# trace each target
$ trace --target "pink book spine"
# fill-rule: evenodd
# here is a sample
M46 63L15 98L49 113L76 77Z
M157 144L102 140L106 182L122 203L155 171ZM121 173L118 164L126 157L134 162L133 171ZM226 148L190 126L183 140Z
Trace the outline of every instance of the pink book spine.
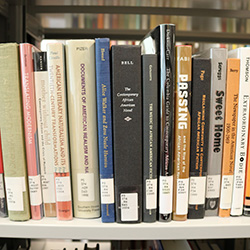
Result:
M36 115L35 96L34 77L33 60L32 56L33 46L30 44L20 44L20 61L21 75L22 89L23 107L23 111L25 134L25 139L26 151L27 165L29 184L29 188L31 211L32 219L38 220L43 217L43 206L42 197L41 182L39 158L38 149L38 139L37 128Z

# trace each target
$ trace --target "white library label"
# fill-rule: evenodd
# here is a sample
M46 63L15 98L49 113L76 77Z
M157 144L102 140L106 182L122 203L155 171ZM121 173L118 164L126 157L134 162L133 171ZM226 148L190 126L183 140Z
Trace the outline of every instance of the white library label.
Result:
M42 183L43 197L44 203L55 203L55 192L54 175L52 174L45 174L43 175L42 176Z
M188 194L189 182L189 178L183 178L181 179L177 179L177 186L176 209L176 214L179 215L186 215L188 212Z
M159 212L162 214L167 214L172 213L173 192L173 175L171 176L160 176L159 195Z
M196 177L190 177L189 196L189 204L192 205L201 205L205 203L205 195L206 181L206 177L204 176L198 176Z
M39 175L35 175L37 176L30 176L28 177L29 181L29 185L30 201L31 206L37 206L42 204L42 200L41 185L41 176Z
M104 204L110 204L114 203L114 180L113 178L109 178L105 179L104 178L100 180L101 184L101 203Z
M219 197L220 187L220 175L208 175L207 178L207 183L206 194L206 198L217 198Z
M56 191L56 198L57 202L60 202L71 201L71 191L70 176L66 176L64 177L55 177Z
M222 178L221 191L220 204L220 208L223 209L230 209L231 207L232 194L233 182L233 175L223 175Z
M156 209L157 207L157 179L147 179L146 182L146 209Z
M78 200L83 202L87 202L94 201L95 197L95 191L94 178L94 174L92 173L78 173L77 175L78 193Z
M122 193L120 194L121 206L121 221L137 221L138 219L138 193Z

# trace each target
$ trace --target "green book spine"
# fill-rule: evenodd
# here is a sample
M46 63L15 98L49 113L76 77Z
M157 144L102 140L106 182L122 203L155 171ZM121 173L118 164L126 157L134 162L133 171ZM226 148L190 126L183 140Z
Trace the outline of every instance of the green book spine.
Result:
M21 88L19 64L19 49L17 44L13 43L7 44L0 44L0 120L3 160L4 166L7 201L9 217L12 220L21 221L30 219L30 211L28 190L27 181L27 176L25 152L24 135L22 109Z

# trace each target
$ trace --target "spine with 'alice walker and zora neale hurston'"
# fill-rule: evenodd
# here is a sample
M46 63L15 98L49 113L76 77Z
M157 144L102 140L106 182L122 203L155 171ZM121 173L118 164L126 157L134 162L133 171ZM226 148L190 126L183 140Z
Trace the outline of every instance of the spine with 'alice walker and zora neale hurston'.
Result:
M17 44L13 43L0 44L0 109L0 121L1 135L2 151L4 170L7 201L8 215L11 220L19 221L28 220L30 217L29 197L28 193L27 175L24 134L21 94L22 95L20 74L19 49Z
M6 217L8 215L7 208L7 204L5 191L4 178L3 162L2 155L1 138L1 130L0 132L0 217Z
M39 145L40 165L41 169L42 189L44 208L45 217L56 217L55 187L54 179L53 156L52 136L51 121L51 115L49 95L49 83L47 65L47 52L33 52L35 85L36 101L37 120L38 136Z
M234 216L238 216L242 215L243 209L243 204L245 181L245 173L247 153L248 130L249 118L249 111L250 83L249 75L250 67L250 48L242 47L229 52L229 58L240 58L240 66L239 89L238 112L237 132L236 137L235 159L232 197L231 210L230 215Z
M38 144L38 137L36 115L35 91L34 74L34 70L32 53L35 49L32 44L25 43L20 45L20 66L21 76L22 90L23 110L25 137L26 154L28 175L30 200L31 212L32 219L41 219L43 216L43 209L42 192L41 183L40 166L40 162Z
M158 112L158 160L156 164L159 165L159 217L159 221L166 222L170 221L172 216L173 185L173 163L174 131L174 108L175 104L174 100L175 82L175 24L161 24L145 36L141 42L142 50L142 54L156 54L158 58Z
M111 100L111 91L110 68L110 58L109 54L110 40L107 38L99 38L95 39L96 47L95 45L96 77L97 107L98 129L99 155L100 186L101 196L101 208L102 222L115 222L114 187L113 158L112 125Z
M156 221L157 203L157 178L158 170L157 166L158 130L158 80L157 63L158 59L156 54L143 54L142 57L142 89L143 94L142 98L143 108L143 222L152 222Z
M69 145L68 132L67 107L66 94L65 63L65 56L64 45L61 43L47 44L47 57L49 81L49 95L51 115L52 141L54 177L55 185L57 216L58 220L72 220L72 201L71 190L70 167Z
M209 121L210 111L210 95L211 73L211 60L206 58L198 58L194 57L192 60L192 86L191 90L192 94L191 107L191 115L192 119L191 126L191 136L190 153L189 194L188 217L190 219L196 219L203 218L205 214L205 196L207 168L208 152Z
M233 181L234 170L235 156L236 136L237 128L238 108L239 86L240 64L240 59L232 58L227 59L227 76L226 91L225 114L224 137L222 162L221 179L220 201L219 206L219 217L229 217L230 215L232 195Z
M175 136L174 159L174 167L173 212L173 220L182 221L187 219L188 207L189 171L190 149L191 111L191 71L192 63L191 59L192 51L192 47L187 45L183 45L181 46L176 46L176 75L175 114L175 131L174 136Z
M96 95L95 68L95 41L91 39L87 40L68 40L66 43L66 58L67 66L68 92L69 125L70 137L71 159L74 206L74 216L81 218L94 218L100 216L99 183L98 156L97 118Z
M116 207L116 222L131 223L141 222L142 218L142 111L141 68L141 53L140 46L126 46L118 45L111 47L112 63L112 87L113 119L113 136L115 187Z

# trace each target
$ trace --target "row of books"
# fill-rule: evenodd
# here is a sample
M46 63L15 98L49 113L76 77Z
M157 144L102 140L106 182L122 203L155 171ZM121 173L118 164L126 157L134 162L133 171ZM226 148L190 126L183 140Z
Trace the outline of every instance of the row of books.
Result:
M247 159L248 124L249 116L249 70L250 48L240 48L228 53L226 49L216 48L192 57L192 47L185 45L175 47L175 26L171 24L162 24L150 32L141 42L141 46L111 46L108 38L92 40L66 40L66 54L62 43L48 44L46 53L39 51L31 44L0 44L0 121L3 164L0 164L1 178L0 184L1 214L6 215L6 208L11 220L26 220L30 218L30 210L33 219L40 219L44 216L56 216L62 220L72 219L74 207L74 216L80 218L97 218L102 213L102 222L155 222L159 212L159 221L182 220L189 218L203 218L205 214L225 216L242 214L244 191L245 187L245 198L244 214L248 215L249 205L250 181L245 182L245 170ZM4 191L4 181L7 198L7 207Z

